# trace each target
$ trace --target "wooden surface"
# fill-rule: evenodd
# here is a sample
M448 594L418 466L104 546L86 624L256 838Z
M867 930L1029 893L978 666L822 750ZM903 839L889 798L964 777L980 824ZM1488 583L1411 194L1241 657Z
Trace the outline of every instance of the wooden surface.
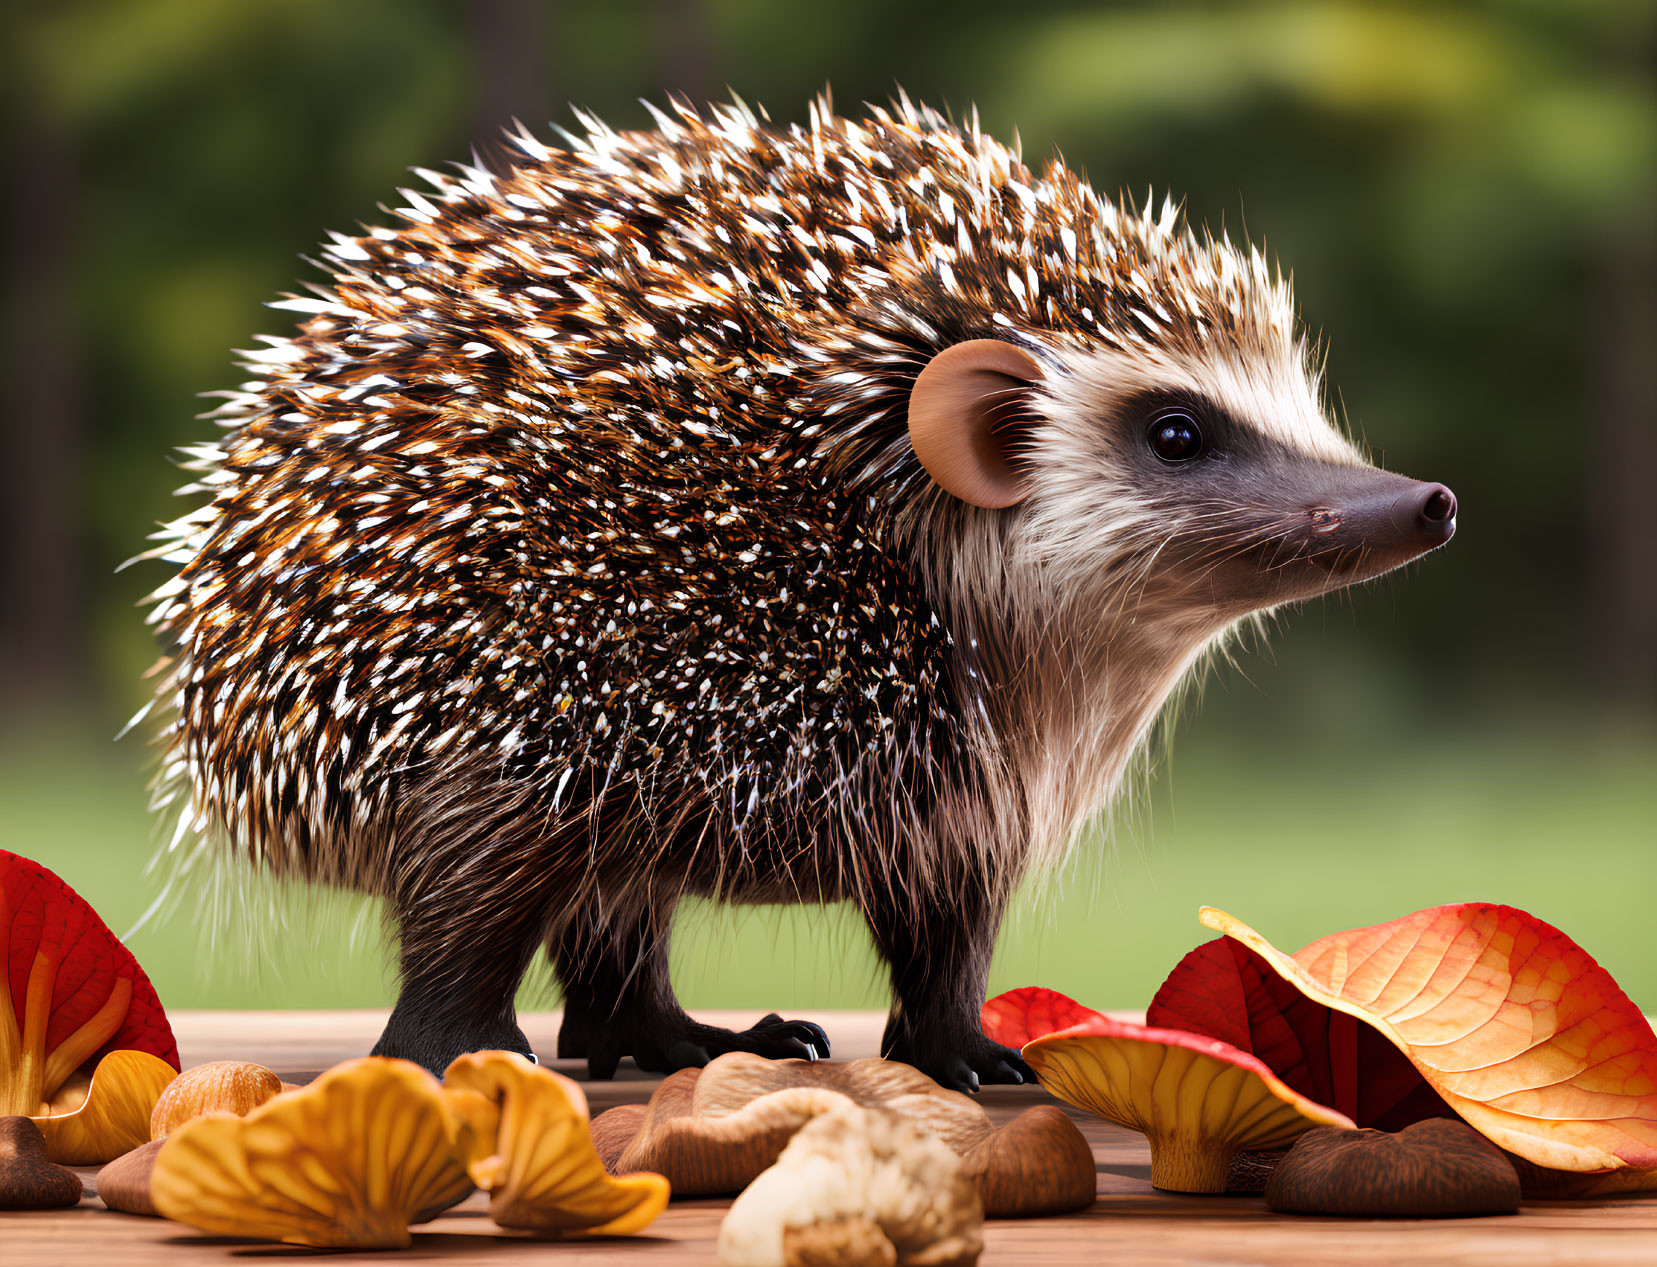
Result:
M1258 1197L1181 1197L1155 1192L1149 1184L1149 1151L1141 1136L1072 1112L1091 1143L1098 1167L1099 1201L1084 1214L1044 1220L987 1223L985 1267L1019 1264L1256 1263L1323 1265L1336 1263L1487 1264L1657 1264L1657 1197L1527 1204L1518 1216L1459 1220L1367 1221L1290 1217L1271 1214ZM485 1199L476 1194L444 1217L417 1229L410 1251L352 1255L349 1263L440 1260L464 1263L542 1262L577 1267L632 1263L669 1267L710 1263L726 1200L676 1201L642 1236L597 1242L543 1242L502 1233L487 1217ZM92 1193L96 1168L81 1169L89 1190L78 1207L64 1211L0 1213L0 1265L196 1264L314 1258L320 1252L258 1242L207 1237L177 1224L110 1213ZM344 1011L299 1013L175 1013L172 1018L186 1067L215 1059L251 1059L267 1064L293 1082L368 1050L384 1021L383 1012ZM838 1059L875 1054L882 1019L866 1012L814 1015L828 1028ZM594 1115L617 1103L645 1101L657 1081L628 1067L616 1082L586 1084ZM985 1107L999 1122L1048 1097L1037 1088L991 1088L982 1096ZM556 1014L525 1017L524 1028L537 1049L550 1054L555 1045ZM750 1025L755 1015L703 1013L712 1023ZM571 1063L548 1062L573 1077L585 1072Z

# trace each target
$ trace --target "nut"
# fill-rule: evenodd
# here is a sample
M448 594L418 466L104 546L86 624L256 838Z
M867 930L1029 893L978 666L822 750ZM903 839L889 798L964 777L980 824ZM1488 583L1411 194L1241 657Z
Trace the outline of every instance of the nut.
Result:
M151 1179L163 1140L152 1140L110 1162L99 1171L96 1182L97 1195L109 1209L129 1214L159 1217L151 1192Z
M1413 1124L1394 1134L1373 1130L1314 1129L1302 1135L1276 1169L1265 1190L1268 1207L1281 1212L1366 1217L1410 1217L1483 1215L1516 1212L1520 1198L1519 1176L1502 1151L1463 1121L1436 1117Z
M185 1071L170 1083L157 1102L149 1120L150 1140L159 1140L190 1119L211 1112L227 1112L241 1118L282 1092L284 1085L279 1077L266 1067L254 1063L225 1061L204 1064Z
M47 1209L76 1205L82 1194L81 1180L73 1171L47 1160L44 1137L38 1127L26 1116L0 1117L0 1209Z

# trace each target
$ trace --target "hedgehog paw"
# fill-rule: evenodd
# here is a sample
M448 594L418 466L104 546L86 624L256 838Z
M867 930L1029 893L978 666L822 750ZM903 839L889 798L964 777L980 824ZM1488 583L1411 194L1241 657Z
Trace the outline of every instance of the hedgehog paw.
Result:
M805 1021L789 1021L774 1013L764 1016L750 1029L738 1032L696 1023L687 1017L675 1024L669 1023L650 1036L635 1035L629 1043L625 1037L611 1033L592 1038L588 1052L589 1076L597 1081L613 1077L621 1056L630 1053L639 1069L667 1074L679 1069L704 1066L717 1056L736 1051L750 1052L770 1059L827 1059L831 1053L828 1037L820 1025Z
M1016 1051L978 1034L934 1050L932 1044L920 1043L907 1036L895 1040L884 1054L886 1058L910 1064L945 1088L965 1092L976 1092L985 1084L1018 1084L1036 1081L1033 1071Z

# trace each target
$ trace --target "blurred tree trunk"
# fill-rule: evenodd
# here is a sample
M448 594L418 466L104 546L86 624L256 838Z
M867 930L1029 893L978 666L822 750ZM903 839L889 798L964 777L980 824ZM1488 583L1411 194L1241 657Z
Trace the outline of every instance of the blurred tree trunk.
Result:
M1657 714L1657 246L1648 221L1610 237L1602 266L1595 347L1593 415L1587 439L1592 453L1590 500L1590 615L1594 637L1594 668L1608 701L1633 711Z
M662 93L683 94L699 107L708 101L713 91L711 63L710 26L706 0L658 0L656 30ZM652 96L660 104L657 93Z
M504 172L516 151L503 143L500 135L516 118L537 135L544 133L550 114L550 49L547 32L555 24L557 5L551 0L471 0L470 13L477 96L472 132L473 146L489 168Z
M0 626L0 703L23 707L65 702L76 690L83 646L81 627L83 571L79 516L82 401L74 260L75 184L73 144L65 126L40 104L39 95L17 87L13 94L5 281L6 415L0 473L0 498L4 501L2 618Z

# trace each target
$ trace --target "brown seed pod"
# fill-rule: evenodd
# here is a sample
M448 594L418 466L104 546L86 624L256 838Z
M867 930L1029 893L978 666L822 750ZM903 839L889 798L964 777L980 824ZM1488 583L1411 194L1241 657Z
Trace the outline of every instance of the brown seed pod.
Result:
M96 1183L97 1195L109 1209L129 1214L160 1217L151 1197L150 1182L158 1152L165 1141L157 1138L109 1162L99 1171Z
M42 1209L72 1206L78 1202L82 1193L81 1179L71 1170L47 1160L44 1136L34 1122L23 1116L0 1117L0 1209Z
M1521 1196L1517 1174L1503 1152L1466 1124L1456 1119L1438 1118L1417 1122L1394 1134L1366 1129L1315 1128L1303 1134L1278 1166L1266 1188L1267 1206L1280 1212L1365 1217L1440 1217L1515 1213Z
M200 1065L182 1073L168 1085L152 1111L149 1127L151 1140L160 1140L186 1121L210 1112L226 1112L239 1117L244 1116L283 1091L285 1085L275 1073L260 1064L224 1061Z
M976 1186L988 1217L1031 1217L1061 1214L1088 1208L1096 1199L1097 1179L1092 1151L1083 1135L1062 1109L1052 1105L1036 1105L963 1154L964 1174Z

